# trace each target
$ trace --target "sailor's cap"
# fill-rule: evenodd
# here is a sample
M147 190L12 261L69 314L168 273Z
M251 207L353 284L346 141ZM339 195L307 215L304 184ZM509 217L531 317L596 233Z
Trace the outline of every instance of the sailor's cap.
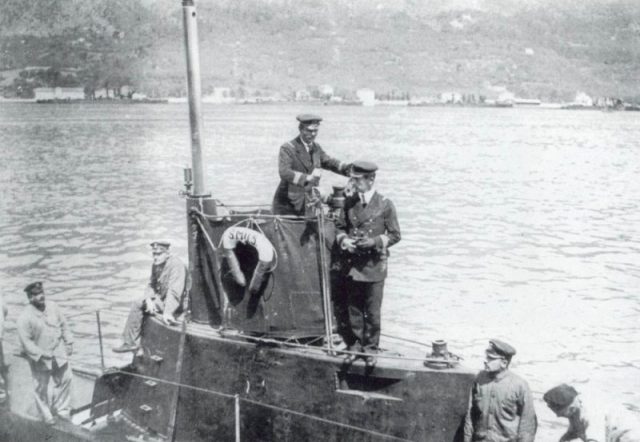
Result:
M304 114L300 114L296 116L296 119L302 124L307 125L318 124L322 121L322 117L318 116L319 115L305 113Z
M159 239L152 241L150 244L151 247L155 247L160 246L168 249L169 248L171 244L169 240L163 239Z
M503 341L497 339L493 339L489 341L489 346L486 350L486 354L491 357L500 358L498 357L509 359L516 354L516 349L509 344Z
M28 284L24 289L24 290L29 296L39 294L44 292L43 287L43 283L39 281Z
M567 384L561 384L549 390L543 395L543 399L551 409L556 410L560 410L570 405L578 394L574 387Z
M351 165L350 176L355 178L364 176L364 175L373 173L377 171L378 167L375 163L367 161L360 161L360 160L352 163Z

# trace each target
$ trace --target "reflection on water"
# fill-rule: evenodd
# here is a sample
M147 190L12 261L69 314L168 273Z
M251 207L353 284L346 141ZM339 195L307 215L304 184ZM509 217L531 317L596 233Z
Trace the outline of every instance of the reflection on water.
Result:
M442 337L474 367L480 367L487 339L501 337L519 349L513 368L529 381L535 393L542 434L559 434L556 420L540 401L541 393L559 382L569 382L584 390L640 411L640 296L640 184L639 116L635 113L576 112L528 109L368 108L331 106L313 110L325 117L318 140L328 152L345 160L365 158L379 163L378 189L396 203L404 239L393 249L383 309L383 331L428 342ZM115 346L130 300L143 291L150 265L149 238L170 237L178 254L186 258L184 203L178 194L182 184L182 166L190 164L187 110L185 105L60 105L2 104L0 108L0 272L3 293L11 309L7 340L12 338L14 319L26 299L21 289L31 280L44 279L48 294L68 311L87 362L99 361L94 310L101 308L106 347ZM207 106L204 133L207 185L224 203L269 203L278 181L276 165L278 146L296 134L295 114L304 109L299 106ZM326 172L322 182L327 190L344 179ZM119 361L107 350L107 364Z

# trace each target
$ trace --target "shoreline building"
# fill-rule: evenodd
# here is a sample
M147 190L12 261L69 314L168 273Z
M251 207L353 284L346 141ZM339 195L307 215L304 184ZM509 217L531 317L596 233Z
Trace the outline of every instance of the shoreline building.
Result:
M358 99L362 104L364 106L374 106L376 103L375 95L375 91L371 89L365 88L356 90L356 95Z
M36 101L41 100L81 100L85 99L85 93L83 88L79 88L75 87L74 88L66 87L56 87L54 88L34 88L34 95Z

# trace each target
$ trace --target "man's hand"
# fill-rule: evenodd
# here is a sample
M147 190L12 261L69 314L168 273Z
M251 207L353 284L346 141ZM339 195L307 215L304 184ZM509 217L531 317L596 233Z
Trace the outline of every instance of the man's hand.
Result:
M165 313L164 313L162 317L163 322L167 325L169 326L176 325L177 323L177 321L175 320L171 314Z
M559 442L567 442L578 438L577 434L574 432L570 430L563 434L562 436L559 440Z
M356 240L348 237L344 238L340 244L340 245L343 250L347 250L350 253L354 253L356 250Z
M355 242L355 246L359 249L370 249L375 247L376 243L374 239L372 238L360 238Z
M73 344L67 344L66 347L66 352L67 356L72 356L73 352Z
M306 183L305 187L316 187L319 185L320 181L320 176L312 175L306 175Z
M154 315L159 312L158 311L155 302L155 298L151 297L152 298L146 298L144 301L144 312L150 315Z

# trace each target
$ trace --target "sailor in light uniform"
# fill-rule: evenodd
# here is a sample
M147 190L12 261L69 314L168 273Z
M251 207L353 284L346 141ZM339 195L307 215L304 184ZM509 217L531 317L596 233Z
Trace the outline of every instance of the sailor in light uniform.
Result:
M337 233L336 240L343 252L340 265L341 291L336 307L340 332L347 345L349 351L371 353L364 360L369 365L374 365L376 361L374 354L378 351L381 326L381 307L387 270L388 248L400 241L401 236L395 208L392 202L374 189L377 166L373 163L365 161L358 161L353 163L350 174L355 193L345 199L344 218L337 221ZM346 310L345 321L340 320L341 307ZM345 362L351 363L356 358L352 355L348 355Z

